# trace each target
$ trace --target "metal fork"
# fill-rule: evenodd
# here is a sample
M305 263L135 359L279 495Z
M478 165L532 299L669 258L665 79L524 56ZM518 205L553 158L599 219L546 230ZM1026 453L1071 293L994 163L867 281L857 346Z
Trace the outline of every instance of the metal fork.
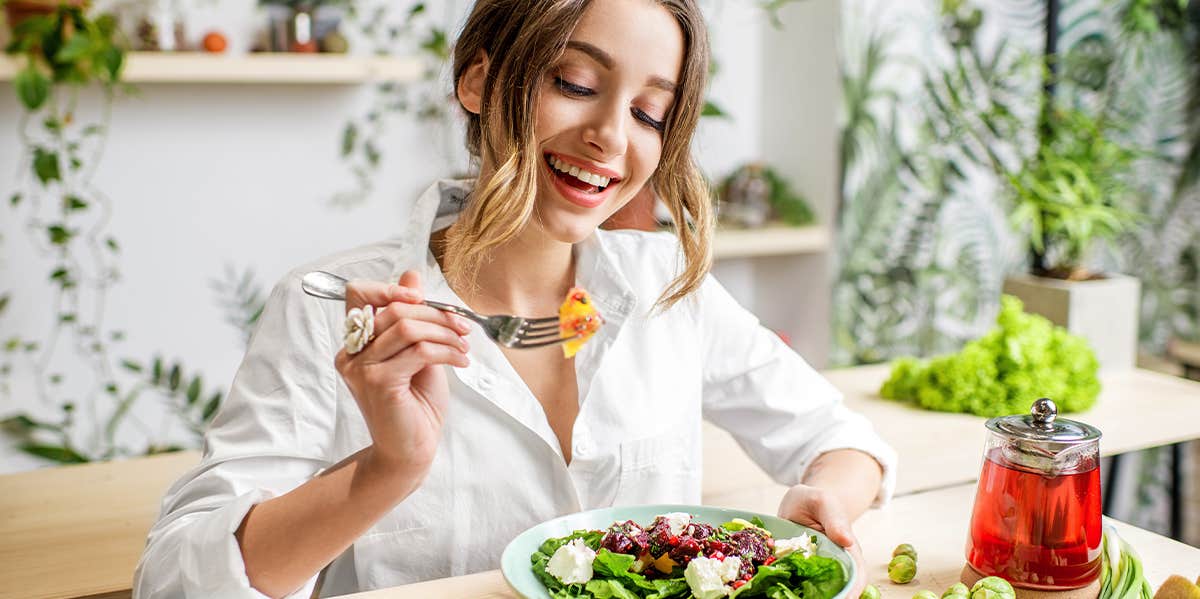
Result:
M518 349L528 349L549 346L574 339L579 336L560 337L559 317L527 318L509 315L482 315L465 308L440 302L425 300L425 305L470 319L480 325L486 335L504 347ZM302 276L301 287L309 295L320 298L344 301L347 279L324 271L312 271Z

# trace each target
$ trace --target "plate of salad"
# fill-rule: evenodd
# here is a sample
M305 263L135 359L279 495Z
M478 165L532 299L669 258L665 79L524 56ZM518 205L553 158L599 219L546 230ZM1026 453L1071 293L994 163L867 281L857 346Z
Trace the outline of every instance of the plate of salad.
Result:
M816 530L776 517L738 510L692 505L649 505L595 509L550 520L526 530L509 543L502 555L502 573L513 590L526 599L708 599L764 597L768 599L844 599L858 576L853 559L841 547Z

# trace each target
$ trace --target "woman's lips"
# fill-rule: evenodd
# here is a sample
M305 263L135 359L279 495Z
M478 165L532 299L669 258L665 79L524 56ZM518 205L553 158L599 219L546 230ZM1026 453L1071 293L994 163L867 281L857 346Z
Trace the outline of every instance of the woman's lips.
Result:
M614 177L602 191L586 191L575 186L586 183L568 174L560 172L551 165L551 155L547 154L544 163L552 182L554 186L565 199L584 208L594 208L603 204L608 198L621 179ZM598 189L595 185L585 184L592 189ZM562 161L567 162L565 158L559 157Z

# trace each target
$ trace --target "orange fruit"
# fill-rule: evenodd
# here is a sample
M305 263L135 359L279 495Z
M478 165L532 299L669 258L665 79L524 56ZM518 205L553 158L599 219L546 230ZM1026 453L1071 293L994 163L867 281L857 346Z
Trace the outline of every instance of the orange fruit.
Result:
M215 31L207 33L203 38L202 45L205 51L215 53L219 53L224 52L227 47L227 39L222 33Z
M569 291L559 310L560 328L560 337L565 338L575 338L562 344L565 358L572 358L582 347L598 330L603 323L603 319L596 309L587 291L581 288L575 287Z

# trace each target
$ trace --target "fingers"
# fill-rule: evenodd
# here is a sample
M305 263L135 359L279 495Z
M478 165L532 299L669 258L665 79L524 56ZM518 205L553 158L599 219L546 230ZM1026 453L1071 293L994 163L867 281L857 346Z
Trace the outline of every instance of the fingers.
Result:
M466 331L460 332L439 322L432 322L418 318L403 318L379 333L354 359L370 363L383 362L412 346L423 343L430 343L445 346L463 354L467 352L469 347L466 339L462 336ZM418 307L399 304L391 304L384 313L394 312L396 307L413 308Z
M358 279L349 281L346 286L346 294L345 305L347 311L369 305L378 307L387 305L394 302L402 302L414 304L420 303L424 300L419 275L416 271L405 271L401 277L399 284L388 284L384 282Z
M848 548L857 543L849 520L846 516L836 494L825 489L803 485L796 485L788 490L781 504L779 512L780 516L806 525L822 532L838 545Z
M848 548L856 544L856 540L851 527L850 523L841 508L831 494L823 493L814 497L817 518L823 525L826 536L839 545Z
M419 293L421 290L421 281L419 272L414 270L408 270L402 274L399 280L399 285L405 287L417 290Z
M416 304L400 301L396 301L378 309L375 316L375 329L377 337L398 323L411 319L424 321L450 329L461 335L467 335L470 331L470 324L467 320L453 314L421 304Z

